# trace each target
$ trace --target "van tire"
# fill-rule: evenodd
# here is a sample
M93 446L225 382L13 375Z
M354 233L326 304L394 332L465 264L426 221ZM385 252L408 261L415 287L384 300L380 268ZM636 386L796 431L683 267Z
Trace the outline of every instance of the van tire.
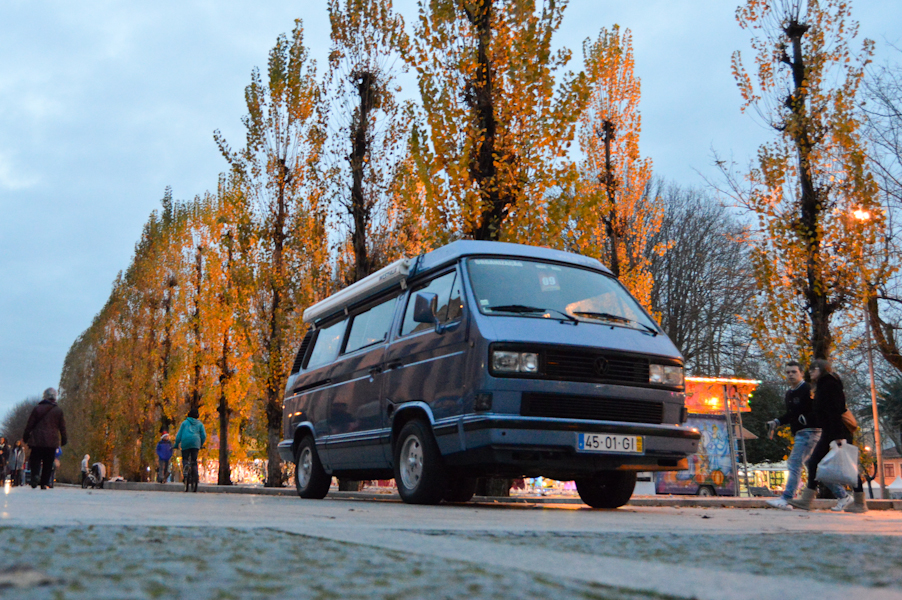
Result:
M586 504L593 508L613 509L625 505L631 497L635 487L637 476L636 472L624 471L601 471L590 477L576 479L576 485L579 496Z
M323 468L316 449L314 439L309 435L304 437L298 447L296 455L294 480L297 492L301 498L310 499L323 499L328 493L332 479Z
M717 495L715 489L711 486L700 486L697 492L697 496L704 497L712 497Z
M473 497L475 493L477 484L477 479L458 475L453 476L449 476L445 493L443 498L446 502L453 503L465 503L470 501Z
M447 476L441 455L436 442L428 425L420 420L412 420L403 426L397 438L393 451L395 480L400 497L407 504L438 504L444 496L447 485Z

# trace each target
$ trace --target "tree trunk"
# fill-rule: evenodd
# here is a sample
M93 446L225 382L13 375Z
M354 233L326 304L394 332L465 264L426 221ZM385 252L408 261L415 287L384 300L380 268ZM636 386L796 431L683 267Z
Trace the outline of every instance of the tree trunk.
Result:
M352 177L351 198L351 210L354 227L352 238L355 257L355 270L354 281L359 281L372 272L371 260L367 252L367 229L370 218L370 208L367 204L363 189L364 171L370 151L369 126L370 113L374 107L376 78L375 74L367 72L357 72L351 75L358 80L357 86L359 97L359 107L351 134L352 150L349 159Z
M202 280L202 249L200 245L196 249L196 263L195 267L196 277L194 305L194 317L193 330L195 346L195 359L192 391L189 404L190 410L199 410L200 400L200 394L199 390L202 366L201 361L201 357L202 347L200 329L200 299Z
M231 375L229 371L228 358L230 342L227 331L224 337L221 360L221 370L219 379L220 385L220 397L218 409L219 417L219 456L218 485L231 485L228 445L229 422L231 410L228 405L228 400L226 394L226 385Z
M885 360L889 363L898 371L902 372L902 356L896 342L893 326L880 319L879 313L878 300L876 295L870 294L868 300L868 311L875 342L878 349Z
M219 414L219 460L218 485L231 485L229 453L228 450L228 436L230 411L224 390L221 392L218 410Z
M507 478L477 478L476 495L490 497L510 497L510 490L514 480Z
M272 268L272 304L270 316L268 345L267 352L268 365L266 385L266 410L268 442L267 446L268 464L266 487L282 487L282 466L277 447L281 439L282 411L282 349L283 344L281 327L284 278L283 247L286 239L285 224L287 213L285 189L292 175L287 170L285 159L281 157L276 217L273 227L273 242L274 246Z
M218 409L219 417L219 456L218 485L231 485L228 445L228 434L231 409L229 408L226 393L226 386L231 376L228 360L230 352L230 338L229 331L227 328L223 336L222 354L220 360L220 400ZM226 299L222 302L221 311L231 311L230 295L232 282L231 277L232 251L231 238L229 239L226 268L226 289L223 297Z
M792 58L784 53L783 61L792 69L794 90L786 99L786 104L791 112L789 127L796 147L801 191L799 229L798 234L806 245L806 286L804 291L811 324L811 349L814 358L828 359L832 348L832 336L830 330L830 319L837 306L828 301L828 289L820 270L822 243L820 229L824 216L825 207L821 201L819 190L815 187L811 166L811 158L815 144L806 105L807 91L805 81L807 69L802 47L802 39L809 29L808 25L792 21L783 30L792 41Z
M496 141L497 125L494 106L492 65L488 55L492 37L492 27L493 5L491 0L487 0L472 7L465 7L467 17L476 30L478 39L477 52L477 68L468 95L468 102L473 112L476 123L476 130L482 134L482 139L478 142L470 167L470 174L477 186L481 201L480 214L472 235L475 240L499 240L501 226L507 207L507 203L500 192L496 165Z
M617 183L611 158L611 145L616 134L614 122L606 120L603 124L603 130L605 150L605 170L603 182L609 206L608 213L604 218L610 249L610 262L609 267L615 277L619 277L621 273L618 250L619 246L619 233L617 225Z

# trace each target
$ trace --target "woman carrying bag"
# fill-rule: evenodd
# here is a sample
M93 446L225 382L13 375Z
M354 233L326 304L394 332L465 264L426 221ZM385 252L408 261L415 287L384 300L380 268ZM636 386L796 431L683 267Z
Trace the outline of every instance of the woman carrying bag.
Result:
M830 361L815 358L811 363L809 371L814 388L813 411L823 432L807 463L808 473L807 487L800 498L789 501L791 505L804 510L810 510L817 491L817 466L830 450L831 442L836 441L839 446L845 443L853 444L852 433L846 426L843 416L847 409L842 380L832 372ZM861 479L859 475L853 496L844 495L831 510L858 513L866 513L868 509L865 500Z

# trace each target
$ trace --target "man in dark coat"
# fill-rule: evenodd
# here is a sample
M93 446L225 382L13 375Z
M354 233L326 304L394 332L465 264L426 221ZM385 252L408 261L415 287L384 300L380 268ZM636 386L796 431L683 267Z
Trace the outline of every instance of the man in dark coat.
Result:
M39 472L41 489L47 489L51 482L55 453L58 448L66 445L67 437L65 421L62 409L57 404L57 391L53 388L49 388L44 391L42 401L34 408L29 417L24 433L23 438L31 450L29 461L32 488L37 487Z

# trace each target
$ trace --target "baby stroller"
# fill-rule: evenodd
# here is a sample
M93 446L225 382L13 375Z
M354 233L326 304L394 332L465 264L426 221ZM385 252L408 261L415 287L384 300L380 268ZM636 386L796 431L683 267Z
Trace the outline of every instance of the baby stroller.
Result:
M82 482L82 488L87 488L102 489L105 478L105 466L101 463L97 462L92 465L90 469L85 475Z

